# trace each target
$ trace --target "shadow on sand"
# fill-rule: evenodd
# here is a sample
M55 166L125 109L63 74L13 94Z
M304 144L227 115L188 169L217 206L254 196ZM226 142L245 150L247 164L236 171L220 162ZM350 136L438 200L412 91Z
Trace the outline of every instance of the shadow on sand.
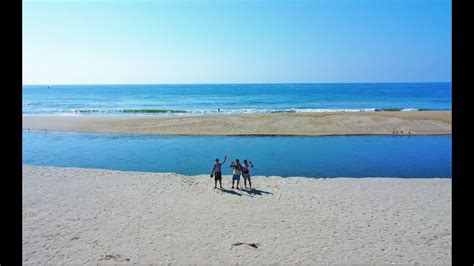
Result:
M219 191L220 189L220 191L234 195L242 196L243 195L235 191L222 188L218 188Z
M242 195L246 196L250 196L252 197L256 195L257 196L267 195L268 194L273 195L273 193L261 190L259 190L254 188L250 189L241 189L237 191L245 192L249 195L239 193L236 191L228 189L222 188L216 188L219 190L226 193L233 195L242 196Z
M261 190L255 189L256 188L253 188L249 189L242 189L242 191L244 191L248 193L250 195L258 195L260 196L268 194L273 195L273 193Z

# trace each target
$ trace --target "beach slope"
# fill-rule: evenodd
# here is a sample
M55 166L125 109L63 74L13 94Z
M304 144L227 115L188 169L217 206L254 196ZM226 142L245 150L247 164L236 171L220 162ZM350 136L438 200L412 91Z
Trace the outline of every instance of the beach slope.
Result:
M87 264L106 263L238 264L323 264L327 263L370 264L398 263L441 264L451 264L451 179L349 178L317 179L304 178L254 177L254 190L230 190L230 176L223 175L225 190L213 189L214 182L208 175L186 176L170 173L148 173L72 168L36 167L23 165L23 259L25 264Z

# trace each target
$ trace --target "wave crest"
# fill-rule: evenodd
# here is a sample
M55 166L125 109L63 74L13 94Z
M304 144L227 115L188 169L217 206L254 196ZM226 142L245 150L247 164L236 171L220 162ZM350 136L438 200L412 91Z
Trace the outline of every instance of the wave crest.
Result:
M60 110L53 113L66 115L81 114L117 114L130 115L134 114L138 115L142 114L143 115L149 114L150 115L189 115L236 114L268 113L301 113L324 112L381 112L400 111L404 112L419 111L429 111L428 109L404 108L390 107L386 108L309 108L264 109L251 108L233 109L192 109L188 110L168 109L93 109L74 109L61 111Z

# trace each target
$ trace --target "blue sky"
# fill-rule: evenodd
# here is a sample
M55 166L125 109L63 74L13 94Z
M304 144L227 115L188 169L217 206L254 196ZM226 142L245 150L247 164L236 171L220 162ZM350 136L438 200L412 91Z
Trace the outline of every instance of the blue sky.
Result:
M400 82L451 81L451 1L433 0L403 0L263 1L64 1L38 1L29 0L23 2L23 84L38 84L207 83L364 82Z

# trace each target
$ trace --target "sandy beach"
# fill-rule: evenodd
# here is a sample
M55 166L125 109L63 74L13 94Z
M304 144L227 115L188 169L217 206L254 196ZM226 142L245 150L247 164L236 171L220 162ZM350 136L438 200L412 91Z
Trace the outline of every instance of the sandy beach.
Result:
M45 264L101 263L244 264L318 264L329 263L372 264L392 263L451 264L451 179L349 178L315 179L296 177L287 178L257 176L253 178L254 190L230 190L230 175L223 175L224 191L213 189L213 180L208 175L186 176L170 173L145 173L73 168L35 167L23 165L23 262Z
M259 114L235 115L181 116L170 116L166 117L150 116L23 116L23 129L38 130L87 132L108 133L153 134L211 135L353 135L376 134L391 134L395 131L414 134L451 134L451 128L452 120L450 111L435 111L397 112L369 112L297 113Z

